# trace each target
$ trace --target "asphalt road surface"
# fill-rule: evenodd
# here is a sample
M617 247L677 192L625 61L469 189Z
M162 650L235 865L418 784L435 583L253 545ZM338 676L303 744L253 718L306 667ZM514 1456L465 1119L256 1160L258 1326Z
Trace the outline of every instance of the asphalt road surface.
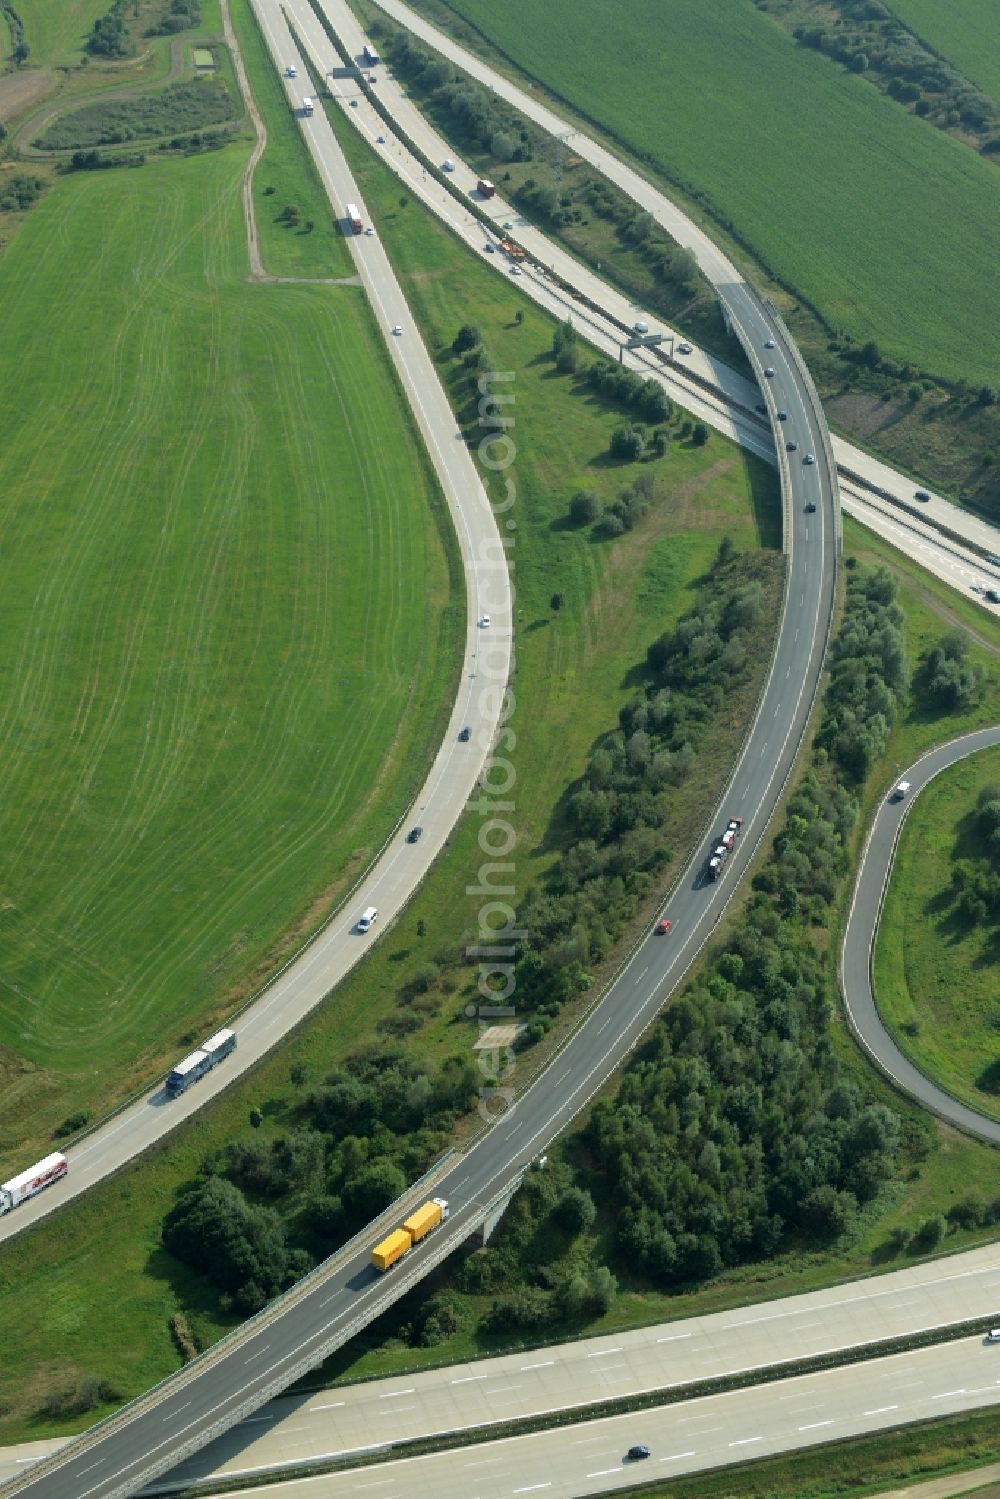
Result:
M415 1495L434 1495L436 1499L508 1499L534 1493L542 1499L578 1499L744 1462L1000 1404L1000 1348L977 1336L930 1348L639 1412L316 1477L285 1480L280 1486L285 1499L361 1499L411 1499ZM650 1448L647 1460L629 1460L628 1451L636 1443ZM226 1492L247 1495L261 1491L247 1487Z
M1000 744L1000 727L992 727L961 737L928 752L895 779L910 782L911 790L903 800L887 799L878 810L862 856L843 943L841 959L841 985L849 1021L867 1053L900 1090L958 1128L993 1143L1000 1143L1000 1124L950 1096L907 1059L883 1025L876 1006L871 981L871 957L900 829L921 790L938 774L976 751Z

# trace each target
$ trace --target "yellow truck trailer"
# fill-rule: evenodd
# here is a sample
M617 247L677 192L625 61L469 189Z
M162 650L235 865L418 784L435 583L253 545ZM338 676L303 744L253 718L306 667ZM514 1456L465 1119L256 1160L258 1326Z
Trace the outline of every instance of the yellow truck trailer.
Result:
M385 1272L398 1262L409 1250L449 1216L449 1205L446 1199L438 1198L424 1204L413 1212L404 1222L402 1227L394 1231L376 1246L372 1252L372 1263L378 1271Z

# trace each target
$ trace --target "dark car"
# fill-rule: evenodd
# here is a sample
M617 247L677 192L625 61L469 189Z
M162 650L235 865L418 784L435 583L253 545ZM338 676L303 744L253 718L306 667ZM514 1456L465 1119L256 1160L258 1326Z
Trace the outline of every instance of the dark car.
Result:
M787 420L787 412L783 410L779 410L777 414L778 416L778 420L783 422Z
M790 452L796 451L798 446L797 441L793 440L789 440L786 444L786 450Z
M759 413L766 415L767 407L762 403L756 403L755 410Z
M634 1461L647 1459L651 1456L651 1452L648 1446L641 1444L635 1444L629 1448L625 1456L627 1461Z
M808 501L804 507L806 512L811 513L816 512L817 506L814 501Z
M770 378L774 378L775 371L773 367L767 366L764 371L765 377Z
M671 931L672 925L671 921L665 917L660 919L656 925L655 929L656 935L666 935Z
M458 736L459 741L464 742L468 742L471 738L471 728L467 726L463 727Z
M1000 604L1000 590L990 588L986 592L984 595L987 601Z
M920 489L915 492L915 499L920 502L923 503L929 502L931 497L928 491Z
M412 844L418 842L423 832L422 826L418 825L412 828L407 835L406 841Z

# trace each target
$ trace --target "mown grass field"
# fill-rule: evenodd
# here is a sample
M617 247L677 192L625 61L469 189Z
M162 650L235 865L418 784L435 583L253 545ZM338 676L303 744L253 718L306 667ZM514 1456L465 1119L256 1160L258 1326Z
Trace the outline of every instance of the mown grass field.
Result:
M1000 49L997 45L997 11L993 0L949 0L945 6L937 0L890 0L890 10L940 55L960 69L979 88L995 100L1000 100Z
M761 532L773 543L779 510L773 471L713 436L703 450L678 444L654 471L661 477L661 497L638 530L611 543L561 526L570 495L583 483L610 499L637 471L604 461L616 414L573 391L571 380L553 376L546 354L553 325L463 250L414 203L401 210L397 181L348 137L365 195L432 346L439 351L466 317L478 322L499 369L515 371L515 576L520 611L514 717L519 878L527 885L546 856L546 837L561 796L583 767L592 740L614 724L618 706L632 691L627 678L652 638L690 604L692 589L727 531L745 548L756 546ZM159 1249L159 1227L178 1184L193 1176L204 1153L244 1131L251 1107L266 1105L264 1132L293 1126L298 1090L288 1078L293 1061L303 1062L313 1083L347 1052L379 1037L378 1022L398 1009L400 989L418 964L441 945L458 941L478 909L468 890L482 861L477 817L460 822L445 853L400 922L302 1032L152 1156L6 1248L0 1268L0 1316L27 1324L0 1367L0 1438L14 1440L54 1428L33 1418L46 1392L81 1371L109 1379L124 1393L136 1393L178 1366L168 1316L181 1307L207 1343L226 1325L197 1280ZM407 1044L436 1059L471 1044L476 1030L460 1015L468 998L456 992ZM44 1284L47 1310L45 1319L27 1317ZM557 617L549 606L555 589L566 597ZM114 1274L109 1272L106 1246L116 1243ZM727 761L721 752L710 773L724 774ZM415 935L420 920L428 925L424 940Z
M973 928L955 918L949 878L954 859L975 856L976 846L965 824L983 785L1000 783L1000 750L986 750L941 775L923 791L904 824L876 946L875 980L879 1007L898 1044L913 1061L950 1092L993 1117L1000 1117L1000 1101L995 1092L978 1084L982 1074L1000 1055L1000 956L993 927Z
M354 274L354 264L302 138L301 128L291 111L282 82L264 45L247 0L230 0L230 13L257 106L266 120L267 145L254 173L252 188L258 235L266 270L273 275L306 277L340 277ZM289 203L300 208L301 224L293 226L279 217ZM315 226L310 232L304 226L309 219Z
M818 309L831 326L877 342L884 353L945 376L990 381L1000 358L1000 325L984 326L983 308L991 304L998 187L995 168L957 142L917 120L858 78L796 43L745 0L677 0L666 8L655 0L636 0L610 29L602 0L555 0L543 7L520 0L499 7L490 0L456 0L449 9L472 22L525 71L567 99L737 232L773 274Z
M6 355L0 368L0 487L6 585L0 598L0 727L6 789L0 813L0 1160L5 1167L39 1151L58 1121L80 1109L99 1109L163 1069L190 1036L224 1012L316 921L379 845L418 782L457 663L461 589L452 597L446 523L360 289L249 285L238 186L246 150L65 179L33 210L0 267L0 311Z
M56 65L70 65L79 63L83 47L95 21L110 9L106 0L31 0L19 9L25 28L26 39L31 47L31 59L33 63L44 62Z

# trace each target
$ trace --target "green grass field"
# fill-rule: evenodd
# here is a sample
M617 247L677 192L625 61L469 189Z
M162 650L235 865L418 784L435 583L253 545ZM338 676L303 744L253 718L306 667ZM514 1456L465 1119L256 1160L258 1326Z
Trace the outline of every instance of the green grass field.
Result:
M878 342L884 353L946 376L991 381L1000 357L1000 324L982 319L993 294L992 246L996 235L996 169L959 143L914 118L859 79L798 44L745 0L675 0L668 8L654 0L636 0L616 30L617 45L609 45L607 9L599 0L555 0L543 7L520 0L498 7L489 0L455 0L450 10L471 20L516 63L594 119L728 226L732 225L774 275L819 309L829 325Z
M19 9L25 28L26 39L31 47L31 60L35 63L43 62L56 65L71 65L79 62L84 44L95 20L104 15L110 7L106 0L30 0L29 4L24 5Z
M6 586L0 599L0 734L6 775L0 825L0 1159L6 1167L39 1149L57 1122L79 1109L103 1107L164 1067L192 1034L230 1007L322 912L378 846L416 785L455 669L461 605L453 605L440 506L360 289L248 285L238 184L246 152L235 149L205 157L65 179L33 210L0 267L0 317L5 333L0 395L5 435L0 464Z
M951 1093L992 1116L1000 1119L1000 1099L976 1082L986 1067L1000 1055L1000 962L992 927L973 929L955 920L949 895L951 867L955 858L971 856L972 847L963 833L962 821L973 810L978 792L984 784L1000 782L1000 750L988 750L943 773L922 792L904 825L876 947L875 978L879 1008L899 1045L913 1061Z
M997 45L997 12L994 0L949 0L945 6L937 0L889 0L889 9L940 55L960 69L980 90L1000 102L1000 50Z

